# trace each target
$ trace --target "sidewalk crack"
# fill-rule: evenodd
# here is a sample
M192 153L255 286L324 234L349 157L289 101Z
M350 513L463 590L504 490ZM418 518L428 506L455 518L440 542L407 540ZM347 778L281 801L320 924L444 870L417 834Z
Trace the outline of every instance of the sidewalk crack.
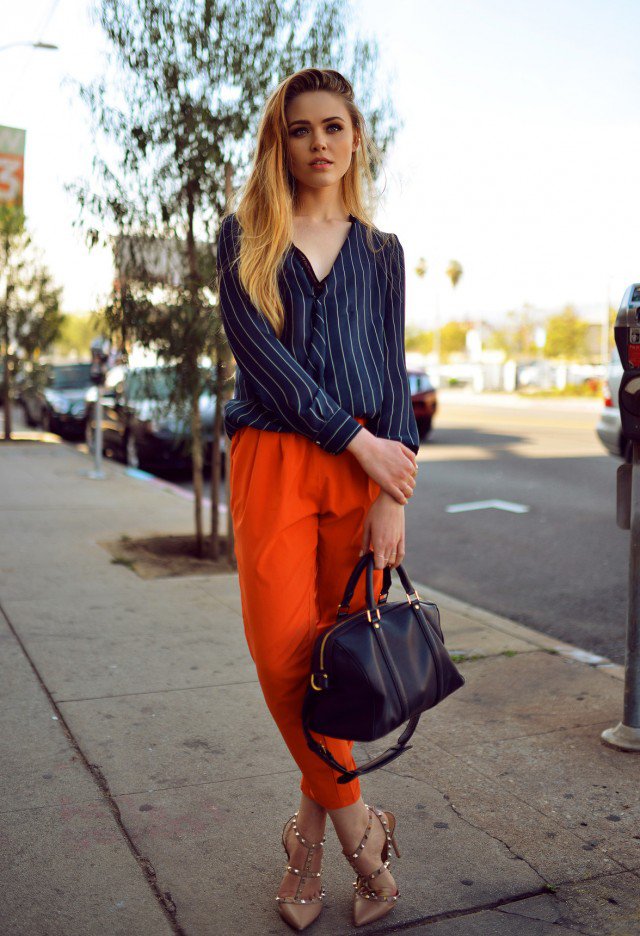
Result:
M441 795L445 801L447 807L451 809L458 818L469 826L484 834L493 840L503 845L514 858L521 861L528 866L533 873L546 885L551 884L538 869L535 868L524 856L520 854L510 845L506 841L495 834L475 823L466 816L449 800L445 798L445 792L430 780L429 785ZM398 771L389 770L389 768L381 768L384 770L391 773L411 779L417 782L425 782L424 780L407 773L401 773Z

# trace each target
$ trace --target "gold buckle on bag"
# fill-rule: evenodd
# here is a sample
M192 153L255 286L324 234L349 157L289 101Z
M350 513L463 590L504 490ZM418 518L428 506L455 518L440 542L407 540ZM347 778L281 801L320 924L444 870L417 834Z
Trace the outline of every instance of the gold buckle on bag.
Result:
M379 622L381 617L380 612L378 608L375 609L375 613L378 619L375 621L372 620L371 611L367 608L366 610L368 621L373 624L374 628L378 629L380 626Z

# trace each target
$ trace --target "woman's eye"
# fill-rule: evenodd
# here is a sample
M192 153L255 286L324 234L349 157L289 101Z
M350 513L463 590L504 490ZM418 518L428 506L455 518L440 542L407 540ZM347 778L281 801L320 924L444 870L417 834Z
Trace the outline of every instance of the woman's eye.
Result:
M304 127L300 127L293 130L292 133L293 137L299 136L300 132L305 132L308 128ZM335 129L339 131L343 129L342 125L336 124L331 125L327 125L327 129Z

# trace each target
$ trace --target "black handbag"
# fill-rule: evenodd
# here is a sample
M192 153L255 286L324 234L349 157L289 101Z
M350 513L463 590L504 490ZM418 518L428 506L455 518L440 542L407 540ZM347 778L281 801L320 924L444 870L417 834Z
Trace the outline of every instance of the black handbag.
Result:
M310 681L305 694L302 711L303 730L309 748L341 775L336 782L346 783L360 775L378 769L411 748L407 743L415 730L422 712L433 707L465 683L445 648L438 608L434 603L420 599L402 566L398 564L397 571L406 593L406 600L386 602L391 582L391 569L385 568L379 602L376 606L373 585L374 555L369 551L359 559L350 576L337 612L336 623L318 636L313 648ZM352 771L341 765L326 748L312 737L311 731L330 737L356 741L375 741L409 721L394 746ZM364 568L366 572L366 608L349 615L349 606L357 583Z

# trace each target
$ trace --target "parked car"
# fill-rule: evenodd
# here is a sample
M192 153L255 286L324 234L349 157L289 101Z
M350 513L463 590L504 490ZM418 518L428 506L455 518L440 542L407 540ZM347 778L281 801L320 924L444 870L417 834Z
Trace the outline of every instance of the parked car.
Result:
M408 369L408 374L412 405L417 424L420 442L425 441L432 428L433 418L437 409L437 396L436 391L427 373L423 371Z
M179 414L169 403L173 368L158 365L152 367L130 368L116 367L107 373L102 396L102 451L131 466L151 471L169 471L184 472L192 468L190 422L188 414ZM203 393L200 399L203 443L203 460L205 468L210 468L215 408L215 398L208 393ZM95 403L98 390L94 387L86 396L86 440L90 451L94 451L95 437ZM222 476L225 469L226 435L222 431L220 441L222 457Z
M617 349L614 345L607 371L607 377L604 387L604 403L596 429L598 436L609 453L616 456L631 460L631 445L623 434L618 400L623 368Z
M25 420L29 426L41 426L44 430L59 434L67 439L82 439L85 433L85 395L91 384L90 372L91 366L90 361L70 364L48 365L35 371L21 388L20 399L25 415Z

